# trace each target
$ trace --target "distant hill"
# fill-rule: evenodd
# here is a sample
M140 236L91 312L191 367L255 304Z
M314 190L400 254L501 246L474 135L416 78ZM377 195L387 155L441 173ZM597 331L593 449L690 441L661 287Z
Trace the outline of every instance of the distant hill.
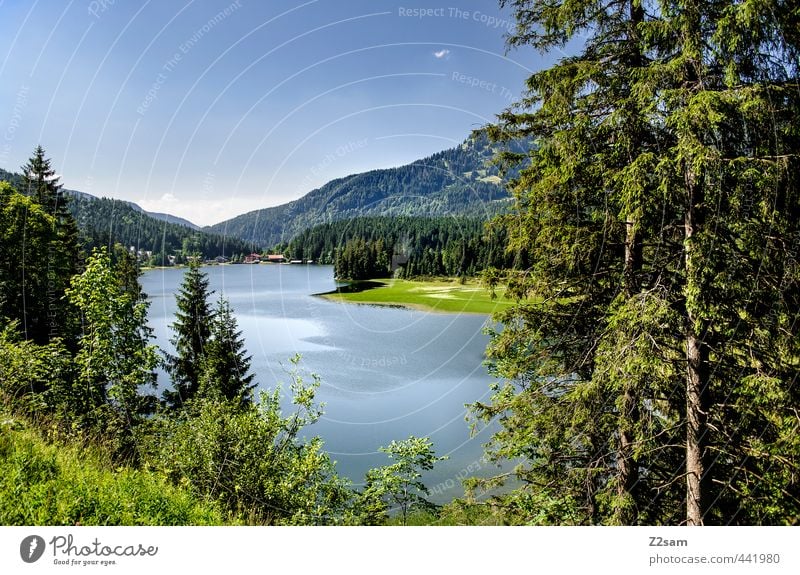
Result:
M156 212L152 212L145 210L133 202L124 202L129 204L133 209L141 212L157 220L179 225L187 227L194 230L201 230L201 227L183 218L169 214Z
M497 150L486 139L473 137L458 146L398 168L380 169L336 179L294 201L283 205L253 211L203 229L262 245L273 246L288 242L299 233L314 226L362 216L429 216L466 215L485 219L505 209L509 203L508 195L495 167L487 165Z
M77 221L85 248L117 242L144 252L156 254L154 263L164 263L164 256L173 255L181 251L196 251L209 258L250 253L258 247L236 238L227 238L220 235L201 230L189 221L167 214L150 213L131 202L106 198L99 198L83 192L64 189L69 198L68 208ZM0 180L8 181L20 191L25 192L21 175L0 169Z
M136 203L124 200L114 200L114 201L127 204L133 209L157 220L180 225L199 231L201 227L183 218L169 214L156 212L151 212L143 209ZM22 188L22 178L21 174L9 172L0 168L0 180L10 182L14 187L20 191L24 191ZM63 188L63 191L73 197L88 199L100 199L90 194L80 191Z

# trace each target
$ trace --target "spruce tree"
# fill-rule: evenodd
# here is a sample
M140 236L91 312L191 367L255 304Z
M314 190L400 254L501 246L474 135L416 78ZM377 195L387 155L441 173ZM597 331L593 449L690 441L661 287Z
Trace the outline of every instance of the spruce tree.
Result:
M510 380L490 405L476 405L476 414L487 419L499 415L506 431L498 437L496 456L530 458L530 467L520 469L519 477L535 491L537 484L561 484L555 499L575 505L574 515L586 522L634 523L661 520L673 510L647 504L671 478L673 457L650 440L671 425L666 417L641 416L657 397L667 396L675 357L669 350L663 354L648 343L669 311L657 276L645 273L645 232L665 211L652 174L663 134L650 123L652 81L645 72L649 63L642 37L648 31L641 5L633 0L593 10L594 2L561 3L507 2L515 8L519 28L509 39L510 46L531 44L544 52L565 45L575 33L592 31L581 52L531 76L522 108L508 109L488 131L494 139L536 141L528 163L511 185L518 211L509 218L511 249L531 259L531 268L510 277L509 293L516 296L521 304L498 316L505 328L495 333L488 352L496 374ZM500 159L515 163L523 159L518 154L504 154ZM649 468L646 478L639 477L641 467ZM661 360L664 370L650 369Z
M247 355L241 332L238 328L236 319L227 300L220 296L210 323L210 338L205 348L200 385L198 395L206 398L236 401L246 404L251 403L254 389L256 385L252 383L255 374L250 373L251 356Z
M494 457L528 458L514 473L523 486L505 500L517 513L544 495L560 506L572 506L570 516L586 523L782 523L797 515L799 499L796 473L800 450L791 416L798 400L796 380L800 322L796 237L800 237L798 174L798 40L795 14L778 2L751 4L665 0L645 7L638 1L598 5L592 1L539 3L528 0L509 1L519 24L508 42L552 51L583 33L585 40L579 53L529 77L527 98L502 114L490 133L499 140L530 136L538 144L512 184L516 209L509 218L512 250L526 251L532 264L524 273L511 275L508 293L518 296L519 305L497 316L504 326L494 334L488 351L495 373L507 381L489 403L474 406L478 417L499 417L502 429L493 440Z
M56 338L63 338L72 349L77 341L79 327L77 323L75 310L70 308L64 294L69 284L70 278L82 269L82 260L77 223L67 208L67 198L64 194L55 171L41 146L37 146L33 155L22 169L25 192L49 214L53 217L53 237L46 259L36 264L46 268L48 280L46 290L36 295L42 302L46 302L46 319L42 321L31 321L36 327L28 333L36 343L45 343Z
M165 353L167 371L172 379L173 389L164 391L164 399L171 408L180 408L197 394L199 387L208 344L211 336L211 324L213 317L209 302L210 291L208 277L200 268L199 256L191 259L180 289L176 296L177 308L175 322L170 326L174 334L170 341L175 349L175 355Z
M654 37L655 55L667 71L658 78L663 121L673 135L671 146L664 150L658 172L661 187L683 205L682 308L687 369L685 378L686 524L785 522L800 510L800 486L795 473L800 457L800 441L786 428L800 398L796 384L800 339L798 297L797 246L793 239L800 236L800 189L797 178L800 149L796 126L800 118L798 17L796 9L781 1L742 3L677 0L663 4L664 24Z

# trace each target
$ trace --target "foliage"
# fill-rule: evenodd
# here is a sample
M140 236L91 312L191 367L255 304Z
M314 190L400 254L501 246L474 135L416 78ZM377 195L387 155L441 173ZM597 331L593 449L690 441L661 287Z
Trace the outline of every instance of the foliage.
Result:
M390 270L401 277L432 276L472 276L489 266L510 267L518 265L516 256L505 251L507 233L501 226L487 229L483 219L458 216L443 217L363 217L323 224L299 233L287 246L287 253L294 259L310 259L319 263L336 265L335 273L337 277L356 279L385 277ZM347 275L364 268L374 275Z
M38 345L21 337L18 322L12 322L0 331L0 399L4 404L4 409L12 409L33 416L51 413L67 409L72 395L73 366L71 357L60 341L56 340L45 345Z
M322 441L318 438L303 440L300 435L304 428L318 420L322 412L313 400L319 383L316 377L307 385L297 371L293 371L291 389L295 412L283 414L280 389L261 394L259 402L254 405L243 404L239 401L224 401L199 398L192 402L181 418L165 421L163 434L158 443L157 465L177 482L189 485L199 496L218 503L230 514L245 518L249 524L320 524L341 522L346 514L351 493L344 482L335 473L333 461L322 450Z
M47 282L46 291L35 294L34 297L46 302L48 315L47 332L34 333L32 338L40 344L55 338L64 339L68 345L73 344L78 328L73 312L64 296L71 277L80 270L82 266L78 227L68 208L68 202L49 159L45 158L45 150L38 145L32 156L23 168L22 181L23 191L53 217L53 224L51 240L45 261Z
M250 372L251 356L247 356L242 337L242 332L238 330L236 319L227 300L220 297L210 321L210 336L205 348L205 352L202 362L202 370L199 387L198 395L205 398L248 403L252 401L253 390L257 385L252 383L255 376Z
M799 113L796 19L777 2L663 1L644 5L636 0L602 5L589 1L545 3L509 0L519 26L508 40L510 46L531 45L543 51L555 50L581 35L582 49L528 78L528 91L521 104L502 113L489 134L498 139L534 138L537 143L511 186L516 208L507 219L511 249L529 249L530 267L508 275L506 295L517 297L519 304L496 315L503 327L493 333L488 352L494 374L503 379L491 401L473 406L477 417L501 422L490 449L493 458L526 458L512 475L523 485L495 502L519 510L519 501L555 501L564 506L565 523L781 523L797 521L799 505L797 471L800 460L796 431L799 291L796 238L800 237L797 120ZM530 508L522 521L535 520L542 509ZM780 454L766 445L780 445Z
M221 513L211 504L198 501L187 489L171 486L165 477L113 464L102 449L81 444L46 443L23 421L3 414L0 418L0 525L217 525L223 523Z
M57 239L55 231L55 218L31 199L17 192L4 182L0 182L0 317L18 322L24 338L43 344L49 341L52 314L60 311L51 307L57 294L49 289L50 274L49 269Z
M211 334L211 323L213 316L208 299L210 295L208 277L201 269L198 260L193 258L184 276L184 280L176 297L177 307L175 322L170 326L174 333L171 342L175 349L175 355L165 353L167 371L171 377L174 389L165 391L164 398L172 408L178 408L193 398L199 389L203 364Z
M334 276L339 279L358 280L387 277L390 273L390 261L382 240L374 242L367 242L359 238L347 242L345 245L336 250L334 269Z
M76 369L74 415L84 420L84 425L106 427L120 444L117 449L120 455L132 455L136 449L136 429L143 417L155 410L155 396L141 394L141 388L154 388L156 377L154 371L158 361L155 347L148 342L152 336L146 318L148 304L139 294L138 283L134 277L135 287L115 274L106 249L96 249L89 258L84 273L73 277L67 296L81 314L83 330L75 360Z
M396 463L368 470L365 479L365 486L361 496L362 521L368 524L378 519L386 520L388 512L395 508L399 509L403 525L406 525L409 513L414 510L432 510L436 507L425 498L430 492L421 480L422 472L432 470L436 462L447 458L435 456L432 443L428 438L418 438L410 436L405 440L391 442L389 446L379 448Z

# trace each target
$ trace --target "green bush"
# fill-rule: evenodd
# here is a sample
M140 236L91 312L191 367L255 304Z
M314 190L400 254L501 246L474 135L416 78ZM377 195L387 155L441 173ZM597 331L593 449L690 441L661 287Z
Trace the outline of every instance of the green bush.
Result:
M334 464L323 450L320 438L298 439L300 430L318 419L322 411L314 404L314 393L319 381L307 386L298 375L293 374L292 396L296 410L287 416L281 412L279 390L261 396L260 401L254 405L233 401L196 400L185 410L182 419L163 420L164 430L159 436L151 462L176 482L189 485L197 495L218 503L230 514L242 518L251 524L327 524L349 522L352 494L346 482L336 475Z
M170 485L166 478L150 473L125 467L113 468L108 458L101 449L68 444L47 444L34 432L16 420L0 415L0 525L212 525L224 523L221 514L212 504L198 502L189 491Z

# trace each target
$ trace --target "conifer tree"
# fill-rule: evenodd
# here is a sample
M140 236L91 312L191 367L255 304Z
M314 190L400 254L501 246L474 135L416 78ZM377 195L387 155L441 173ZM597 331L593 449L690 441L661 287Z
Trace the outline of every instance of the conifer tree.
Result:
M250 373L251 356L247 355L241 332L238 328L236 319L227 300L220 296L210 322L210 337L206 345L198 394L202 397L232 401L237 400L248 405L252 400L253 391L256 385L252 383L255 374Z
M504 327L494 335L489 350L495 373L508 381L489 403L474 406L478 417L500 417L502 431L495 435L493 456L529 458L515 473L524 485L507 502L518 507L546 492L560 504L570 502L581 521L592 523L781 523L798 513L796 422L789 423L799 397L796 384L799 330L797 247L793 241L800 233L798 180L798 49L795 13L778 2L675 1L614 3L509 1L519 25L508 43L552 51L581 34L586 35L581 52L531 76L522 104L503 113L490 132L495 138L533 137L538 145L512 185L517 208L510 217L511 249L527 250L532 267L511 278L508 293L516 294L520 304L498 316Z
M179 408L197 394L199 387L208 344L211 336L211 323L213 316L209 301L210 294L208 276L200 270L199 256L191 260L180 289L176 296L177 308L175 322L170 326L174 334L170 341L175 349L175 354L166 354L166 368L172 380L173 389L164 392L164 400L173 408Z
M46 267L48 280L46 291L35 295L46 303L47 322L38 322L42 329L31 331L31 336L37 343L44 343L56 338L63 338L71 348L76 342L78 329L75 312L70 308L64 295L71 277L80 271L82 264L82 257L79 242L79 234L77 224L67 208L67 198L63 192L55 171L41 146L37 146L33 155L22 169L25 193L41 206L53 217L53 238L45 260L36 264Z
M46 264L51 253L54 242L54 218L30 198L17 192L7 182L0 182L0 318L9 322L15 321L19 326L20 334L24 339L39 343L46 341L50 328L49 302L47 297L49 276Z

